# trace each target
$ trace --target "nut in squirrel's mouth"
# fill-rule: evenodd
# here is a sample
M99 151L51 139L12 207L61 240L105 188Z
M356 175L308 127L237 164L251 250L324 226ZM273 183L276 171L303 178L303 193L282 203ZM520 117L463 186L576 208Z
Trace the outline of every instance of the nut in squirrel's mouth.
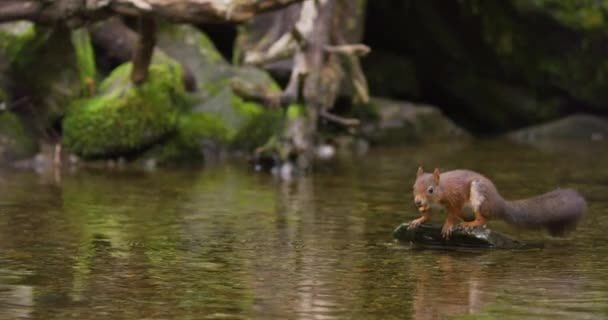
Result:
M428 212L430 209L430 207L428 206L423 206L418 208L419 212L424 213Z

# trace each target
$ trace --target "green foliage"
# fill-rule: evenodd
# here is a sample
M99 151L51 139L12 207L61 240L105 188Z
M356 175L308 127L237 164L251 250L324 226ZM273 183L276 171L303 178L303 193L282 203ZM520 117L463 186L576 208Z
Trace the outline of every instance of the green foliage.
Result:
M602 43L607 25L603 18L608 12L608 1L536 0L532 1L514 0L510 3L475 0L478 13L482 20L483 40L500 60L499 66L508 76L523 79L526 86L541 93L553 93L556 89L565 92L573 98L582 101L602 111L608 100L608 94L605 89L608 78L608 63L604 58L605 54ZM553 115L560 111L550 97L547 109L553 109ZM541 110L545 115L552 113ZM538 19L543 16L550 19Z
M11 63L18 57L24 48L36 35L35 27L33 23L24 21L19 21L10 23L0 24L0 50L8 61Z
M148 80L140 86L135 86L128 80L132 64L128 63L117 68L100 86L100 95L93 98L76 101L63 121L63 143L73 152L86 158L113 157L132 153L141 150L159 140L175 130L178 113L186 100L181 77L181 68L176 64L154 64L150 66Z
M79 29L71 32L71 40L74 47L75 54L79 71L82 88L86 92L89 82L96 80L96 74L95 57L89 35L88 30L84 28Z
M513 0L514 5L521 10L526 11L534 11L549 15L561 24L570 28L581 30L604 30L607 28L605 17L608 13L608 1L604 0Z
M61 27L52 28L36 27L34 32L33 26L23 37L25 41L21 44L14 44L15 51L12 59L11 70L12 81L18 91L28 96L36 108L36 127L42 130L53 126L65 113L72 100L80 96L81 89L80 74L70 36L70 31Z

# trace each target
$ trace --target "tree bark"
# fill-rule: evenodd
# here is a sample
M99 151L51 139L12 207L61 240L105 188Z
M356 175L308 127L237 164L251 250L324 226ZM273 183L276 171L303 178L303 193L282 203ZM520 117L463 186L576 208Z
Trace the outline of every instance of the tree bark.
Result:
M138 85L142 83L147 79L148 71L148 67L151 61L154 48L156 44L156 23L155 18L147 15L141 15L138 22L139 39L136 45L133 56L133 62L131 78L134 84Z

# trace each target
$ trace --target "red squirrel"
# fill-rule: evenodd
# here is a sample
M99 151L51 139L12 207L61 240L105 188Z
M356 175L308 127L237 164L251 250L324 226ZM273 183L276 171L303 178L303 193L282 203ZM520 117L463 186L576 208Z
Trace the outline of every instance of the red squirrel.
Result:
M422 216L410 222L408 228L412 229L428 219L431 205L439 205L445 209L447 216L442 228L442 236L447 239L451 235L456 217L464 218L463 209L469 205L474 214L474 220L461 223L459 226L466 230L485 224L488 219L501 219L514 226L522 228L537 229L545 228L553 236L559 236L575 228L578 222L584 214L587 206L584 198L573 189L559 189L531 198L513 201L505 200L498 192L492 181L480 174L469 170L454 170L441 173L436 168L432 174L426 173L419 166L413 190L415 203Z

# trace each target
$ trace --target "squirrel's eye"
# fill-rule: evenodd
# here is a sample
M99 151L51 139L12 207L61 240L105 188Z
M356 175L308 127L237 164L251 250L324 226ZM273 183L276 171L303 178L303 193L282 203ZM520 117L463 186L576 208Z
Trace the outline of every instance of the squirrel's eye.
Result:
M428 193L431 194L433 193L433 187L429 187L428 189Z

